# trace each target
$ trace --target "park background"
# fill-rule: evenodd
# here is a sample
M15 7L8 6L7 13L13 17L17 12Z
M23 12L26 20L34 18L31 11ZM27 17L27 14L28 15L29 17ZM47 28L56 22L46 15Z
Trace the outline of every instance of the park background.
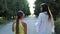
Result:
M40 4L43 3L47 3L49 5L50 9L52 12L54 18L55 24L55 32L56 34L60 34L60 0L0 0L0 34L13 34L12 30L11 29L13 21L15 18L16 12L20 10L22 10L25 14L24 22L25 21L26 22L28 26L28 32L26 33L31 34L36 34L35 23L37 19L38 14L41 12L40 9Z

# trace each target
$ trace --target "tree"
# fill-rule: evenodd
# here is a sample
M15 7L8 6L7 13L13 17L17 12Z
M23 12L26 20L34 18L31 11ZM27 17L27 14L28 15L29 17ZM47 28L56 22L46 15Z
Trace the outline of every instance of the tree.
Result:
M41 12L40 9L40 4L43 3L47 3L49 6L52 12L54 18L56 21L56 17L57 19L60 13L60 9L59 11L60 7L60 1L58 0L36 0L35 5L35 15L39 16L37 15ZM57 13L57 11L58 11L58 12Z
M30 12L27 0L0 0L0 17L4 17L9 19L10 18L13 16L15 16L17 11L22 10L26 15L30 15Z

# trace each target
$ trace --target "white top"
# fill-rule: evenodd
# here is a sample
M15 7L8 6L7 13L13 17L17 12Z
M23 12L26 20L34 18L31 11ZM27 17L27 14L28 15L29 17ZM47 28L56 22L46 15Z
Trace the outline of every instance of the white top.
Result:
M35 25L36 25L36 29L38 33L39 34L52 34L53 31L54 33L54 21L53 19L51 23L50 19L49 21L48 18L47 12L43 12L39 14L37 21Z

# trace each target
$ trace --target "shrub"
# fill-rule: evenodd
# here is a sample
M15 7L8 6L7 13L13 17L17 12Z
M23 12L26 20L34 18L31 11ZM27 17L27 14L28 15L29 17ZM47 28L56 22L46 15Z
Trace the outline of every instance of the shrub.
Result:
M55 23L55 30L56 34L60 34L60 19L58 20L56 20Z

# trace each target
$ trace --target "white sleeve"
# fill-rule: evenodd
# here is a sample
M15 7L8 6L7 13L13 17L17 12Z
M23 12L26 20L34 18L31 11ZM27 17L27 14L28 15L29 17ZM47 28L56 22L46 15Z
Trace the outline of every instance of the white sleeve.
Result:
M55 27L53 17L52 20L52 32L55 32Z
M35 24L37 32L39 32L41 23L42 23L42 19L41 14L39 14L36 24Z

